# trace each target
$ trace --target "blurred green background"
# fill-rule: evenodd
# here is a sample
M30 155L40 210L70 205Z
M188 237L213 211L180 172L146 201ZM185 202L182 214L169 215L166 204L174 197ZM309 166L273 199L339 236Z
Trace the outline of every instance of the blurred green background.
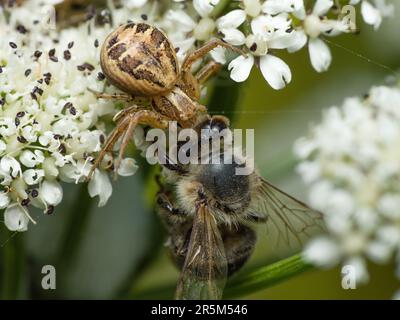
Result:
M32 214L39 224L31 225L28 232L21 234L13 234L0 227L0 299L29 298L41 299L50 298L92 298L109 299L172 298L173 290L178 274L168 258L163 246L164 232L153 209L155 188L153 180L155 169L149 167L137 156L141 168L135 176L128 178L120 178L114 185L113 194L107 206L97 209L97 202L89 199L85 186L64 185L64 201L51 216L45 216L39 211ZM306 48L295 54L280 55L291 67L293 75L292 83L283 91L274 91L266 83L258 70L254 68L248 81L243 84L233 84L228 80L226 72L210 85L209 96L207 103L215 113L223 112L233 120L233 128L255 128L256 149L255 160L262 175L284 190L307 202L307 192L295 171L295 160L292 154L293 143L297 138L306 134L311 123L317 123L321 118L321 111L332 105L340 105L345 97L365 94L371 86L385 83L385 79L394 74L374 62L382 63L394 70L400 69L400 4L396 0L397 12L396 17L385 21L379 31L374 30L357 19L362 32L358 35L344 35L330 40L340 46L331 46L333 57L333 64L328 72L318 75L311 67ZM400 282L394 277L394 265L379 266L370 264L370 283L355 290L342 290L340 268L324 271L312 270L278 285L242 298L265 299L389 299L400 286ZM257 250L242 272L286 257L290 252L279 251L268 245L268 239L261 228ZM57 290L43 290L41 286L41 270L44 265L54 265L57 273ZM369 61L359 55L367 57L375 62Z

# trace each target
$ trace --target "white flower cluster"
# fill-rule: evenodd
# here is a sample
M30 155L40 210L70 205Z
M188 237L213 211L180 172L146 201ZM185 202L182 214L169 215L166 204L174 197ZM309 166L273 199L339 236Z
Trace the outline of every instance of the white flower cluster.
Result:
M322 123L313 128L310 135L297 141L295 145L295 152L302 161L298 169L304 181L310 185L310 201L312 206L324 213L328 234L312 240L303 253L305 258L319 266L328 267L341 263L354 267L357 282L368 282L368 273L366 267L366 258L377 263L387 263L394 257L397 262L396 276L400 278L400 113L400 88L382 86L372 88L367 98L347 98L342 107L332 107L324 113Z
M78 183L84 182L107 133L106 124L122 106L96 98L89 90L115 92L115 88L106 86L99 62L99 51L103 40L115 26L130 21L143 21L156 25L165 31L177 50L178 57L181 61L188 52L214 37L221 37L226 41L247 51L247 57L240 56L229 63L232 80L245 81L253 64L259 65L264 76L273 88L280 89L291 80L291 69L279 58L272 54L273 49L286 49L291 52L299 50L308 41L312 64L318 72L328 69L331 59L329 50L319 36L348 32L348 26L344 21L328 19L327 14L333 12L333 0L317 0L311 12L304 7L303 0L253 0L233 1L219 0L167 1L145 0L119 0L120 5L116 5L113 0L108 0L108 10L93 18L76 26L58 30L52 27L54 12L51 8L63 0L7 0L0 6L0 209L5 209L5 224L10 230L23 231L27 229L29 220L33 221L28 212L29 205L42 208L50 214L62 199L62 188L59 181ZM113 161L111 156L106 158L89 183L90 196L99 196L99 205L105 205L113 190L106 171L112 169ZM363 1L368 22L379 25L378 18L390 13L390 8L381 0L373 5L367 1ZM123 161L119 175L132 175L136 169L134 160L128 158ZM225 63L225 53L223 49L214 49L211 55L218 62ZM14 4L11 8L4 3Z
M34 222L29 213L29 206L41 207L46 214L51 214L64 197L60 181L75 183L85 182L93 160L100 149L106 134L104 120L106 116L112 117L117 111L113 103L98 100L87 88L103 91L104 85L104 77L99 66L99 45L111 29L111 26L95 27L93 21L88 22L77 28L67 29L60 32L49 30L50 26L42 21L47 12L45 6L38 5L36 1L25 1L24 5L5 12L0 8L0 191L0 209L4 209L4 223L11 231L25 231L30 220ZM106 171L113 165L110 157L105 160L88 185L89 194L93 197L99 195L99 205L105 205L112 192L112 186ZM125 158L119 173L123 175L132 175L137 168L133 159Z
M288 65L275 55L277 50L286 50L291 53L300 50L308 43L309 54L312 66L318 72L326 71L330 66L332 58L330 49L321 37L325 36L330 37L354 31L355 25L355 9L353 18L342 14L342 10L337 6L338 2L333 0L316 0L312 8L305 7L303 0L243 0L241 5L242 9L233 10L216 21L219 32L223 35L223 39L231 44L246 47L249 53L248 57L239 56L229 64L232 79L239 82L247 79L254 64L258 65L264 77L273 89L283 89L291 80L291 71ZM391 15L394 6L385 4L385 0L376 0L373 6L369 1L362 1L362 12L366 23L373 24L376 28L380 25L383 16ZM351 0L346 3L350 5L358 4L361 0Z

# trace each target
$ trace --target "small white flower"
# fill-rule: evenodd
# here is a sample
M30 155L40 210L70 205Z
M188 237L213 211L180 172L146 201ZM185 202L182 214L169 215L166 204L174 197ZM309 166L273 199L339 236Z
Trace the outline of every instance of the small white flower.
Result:
M382 22L382 17L380 11L367 1L363 1L361 7L361 12L364 19L367 24L373 25L376 30L381 24Z
M4 222L7 228L11 231L16 231L21 232L26 231L28 227L29 219L22 207L18 205L12 205L14 206L10 206L5 210L4 215Z
M23 178L28 185L35 185L39 183L45 175L45 174L44 170L40 169L34 170L36 169L29 169L23 172Z
M331 63L332 59L332 57L331 52L328 46L327 46L325 42L318 38L314 38L309 40L309 53L311 62L314 69L318 72L322 72L327 71Z
M29 168L32 168L37 165L43 162L45 158L42 151L40 150L36 150L33 152L30 150L26 150L22 152L19 158L20 162L25 166Z
M0 161L0 167L2 171L12 175L10 176L14 178L18 176L17 175L21 174L21 167L19 163L14 157L7 155L3 157L2 157Z
M6 192L2 191L0 191L0 209L2 209L7 208L10 202L10 200Z
M112 193L112 186L109 178L107 174L97 169L96 169L92 179L90 181L88 187L89 195L92 197L98 196L99 198L99 207L100 207L104 206L107 202Z
M56 206L60 203L63 197L63 191L61 185L56 181L49 181L45 180L41 185L39 189L39 195L42 200L48 205Z
M198 14L203 18L209 16L214 8L219 2L219 0L193 0L193 5Z
M376 29L381 25L383 17L388 17L393 15L394 9L394 4L387 4L385 0L372 0L373 4L371 1L364 0L351 0L349 4L354 5L361 3L361 13L365 22L371 25Z
M278 90L282 89L290 82L292 77L290 69L284 61L277 57L270 55L266 55L260 58L260 69L264 77L273 89Z
M228 68L231 72L231 77L234 81L238 82L242 82L246 80L248 78L254 63L254 56L250 55L246 57L240 56L230 62Z
M273 15L275 15L284 12L290 13L294 13L296 17L300 18L304 18L305 14L305 10L303 0L268 0L263 3L263 4L262 8L263 12Z
M134 159L130 158L126 158L122 160L120 166L118 170L118 174L121 176L131 176L135 174L138 168Z
M334 266L340 261L341 255L340 249L335 242L327 238L318 238L314 240L304 249L303 254L305 260L316 265L320 267L324 267L325 268Z

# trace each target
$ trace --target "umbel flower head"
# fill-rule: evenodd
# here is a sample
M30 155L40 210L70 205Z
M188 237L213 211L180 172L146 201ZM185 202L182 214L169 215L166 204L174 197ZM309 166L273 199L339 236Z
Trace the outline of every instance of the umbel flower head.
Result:
M63 197L61 181L69 183L81 183L85 181L91 166L106 137L110 120L123 106L102 100L98 100L89 89L111 93L116 92L116 88L107 85L99 63L100 46L105 38L116 26L131 21L144 21L155 25L165 31L175 47L180 61L192 50L214 37L221 37L226 41L249 52L247 58L241 56L230 62L231 78L236 81L245 81L253 64L258 64L266 80L274 89L282 89L291 79L290 67L277 56L278 50L296 51L308 42L312 63L317 71L326 70L330 63L330 55L326 46L318 37L323 34L337 34L348 31L346 24L338 20L330 20L325 16L334 14L331 0L316 0L311 14L306 14L307 10L302 0L267 1L249 0L228 2L219 0L167 1L143 0L121 0L117 8L112 0L107 1L109 8L98 16L90 12L88 20L73 27L56 28L54 5L60 4L63 0L24 0L20 1L2 1L0 8L0 208L5 210L5 223L10 230L24 231L32 219L29 214L29 206L41 207L46 213L52 213ZM103 162L88 185L90 196L99 196L99 205L104 205L113 192L107 171L113 168L113 160L110 155ZM136 167L134 159L123 159L119 174L126 176L134 174ZM210 54L216 62L225 63L226 59L224 50L216 49ZM380 12L382 6L375 6L374 12ZM9 8L5 3L15 4Z
M294 151L301 160L298 170L303 179L310 187L310 204L323 212L328 231L328 235L313 239L303 253L306 259L322 267L334 266L340 262L354 267L356 277L359 282L368 282L368 273L366 267L366 258L378 263L387 263L394 257L397 262L396 276L400 278L400 117L400 87L381 86L372 88L366 98L355 97L346 99L341 107L331 107L325 112L321 123L312 128L310 135L297 141Z
M80 183L85 181L96 153L100 150L106 134L105 119L108 115L112 116L117 111L114 104L104 101L99 101L88 89L103 91L104 85L104 78L99 65L99 45L110 30L110 25L95 27L93 20L73 29L65 29L60 32L49 29L49 25L42 23L43 7L32 1L26 1L23 6L0 13L0 202L0 208L4 210L4 220L7 227L14 231L23 231L27 229L29 220L34 221L29 214L29 206L41 207L49 215L62 200L63 192L60 182ZM92 197L99 196L99 206L105 205L112 192L112 187L106 172L112 165L112 159L108 158L95 173L88 185L89 193ZM124 175L132 175L136 169L133 159L124 159L120 172Z
M233 10L217 20L217 26L224 40L234 45L243 46L249 53L248 57L239 56L228 65L231 72L231 78L237 82L241 82L247 79L254 64L258 65L265 79L271 87L278 90L284 88L291 80L292 76L290 68L284 61L277 56L280 50L285 50L290 53L296 52L303 48L307 43L312 66L318 73L328 70L332 60L330 49L324 41L322 37L331 37L346 33L352 32L355 26L355 17L340 17L341 10L333 0L324 0L308 1L308 5L313 4L313 7L306 7L303 0L243 0L240 9ZM383 18L392 14L393 6L386 5L385 0L380 0L374 6L367 1L363 1L362 7L368 6L369 10L363 10L363 15L367 23L373 24L377 29ZM348 1L353 5L360 1Z

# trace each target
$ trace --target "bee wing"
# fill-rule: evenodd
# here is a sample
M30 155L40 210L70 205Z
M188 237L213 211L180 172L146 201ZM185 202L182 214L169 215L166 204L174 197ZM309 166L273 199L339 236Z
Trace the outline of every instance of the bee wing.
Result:
M324 230L324 226L322 213L315 210L298 200L282 191L261 177L261 183L257 193L258 198L255 205L251 208L251 214L257 217L266 218L268 230L276 240L278 246L282 241L289 246L296 244L301 244L307 238L315 234Z
M187 255L181 273L176 293L176 299L194 300L201 299L221 299L227 276L227 262L223 242L215 220L211 213L206 205L200 205L195 215Z

